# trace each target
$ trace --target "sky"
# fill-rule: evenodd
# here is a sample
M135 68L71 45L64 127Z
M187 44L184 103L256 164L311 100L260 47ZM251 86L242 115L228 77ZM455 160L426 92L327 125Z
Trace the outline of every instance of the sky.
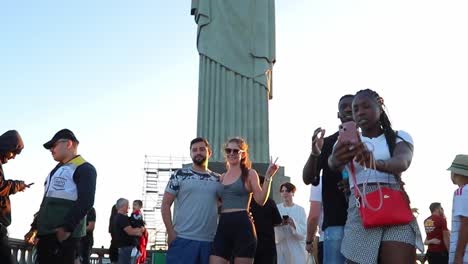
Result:
M196 136L198 72L198 54L196 48L196 25L190 13L190 1L81 1L77 2L44 0L40 1L0 1L0 100L3 111L0 132L15 129L20 131L26 146L21 154L4 166L6 178L36 183L29 190L12 196L13 223L9 228L11 237L20 238L28 231L32 216L39 207L43 192L43 182L55 164L49 152L42 147L59 129L70 128L80 141L79 153L96 167L98 176L95 206L97 211L95 247L108 246L110 240L107 230L110 208L118 198L125 197L131 200L142 198L145 154L189 157L189 141ZM270 120L270 152L298 187L294 201L308 210L309 187L301 181L302 168L310 152L312 132L319 126L324 127L329 135L336 131L339 123L336 117L338 99L343 95L367 88L375 89L384 99L394 128L409 131L415 142L414 158L410 168L403 176L414 207L420 208L419 224L429 215L429 203L441 201L450 222L452 195L455 188L446 170L456 154L468 153L466 110L466 94L468 83L468 36L466 32L468 5L466 1L412 1L278 0L276 4L276 63L274 67L274 98L269 102Z

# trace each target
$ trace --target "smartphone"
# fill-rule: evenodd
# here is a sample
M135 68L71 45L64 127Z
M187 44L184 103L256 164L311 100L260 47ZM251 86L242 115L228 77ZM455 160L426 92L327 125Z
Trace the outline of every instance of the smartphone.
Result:
M360 140L358 136L357 127L355 122L353 121L349 121L344 123L339 126L339 131L340 141L347 141L353 143L358 143Z

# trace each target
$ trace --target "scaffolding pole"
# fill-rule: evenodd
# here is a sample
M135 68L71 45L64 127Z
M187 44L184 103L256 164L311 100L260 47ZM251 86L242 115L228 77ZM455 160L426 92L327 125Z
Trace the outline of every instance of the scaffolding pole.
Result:
M182 165L192 162L189 158L181 157L145 155L143 193L143 213L147 231L149 235L148 240L148 245L151 249L162 250L167 250L167 245L166 241L167 233L162 217L161 212L162 201L165 189L171 175L178 169L182 168Z

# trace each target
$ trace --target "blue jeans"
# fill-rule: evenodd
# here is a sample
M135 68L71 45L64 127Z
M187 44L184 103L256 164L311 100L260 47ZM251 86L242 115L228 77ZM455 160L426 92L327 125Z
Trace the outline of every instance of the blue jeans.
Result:
M177 237L169 246L166 256L166 264L208 264L211 252L212 242L198 241L181 238Z
M136 262L136 257L132 257L131 255L132 251L135 247L133 246L128 246L124 247L121 247L118 249L119 253L118 260L118 264L135 264Z
M342 241L344 234L344 226L328 226L324 231L323 257L323 263L345 263L345 259L340 250Z

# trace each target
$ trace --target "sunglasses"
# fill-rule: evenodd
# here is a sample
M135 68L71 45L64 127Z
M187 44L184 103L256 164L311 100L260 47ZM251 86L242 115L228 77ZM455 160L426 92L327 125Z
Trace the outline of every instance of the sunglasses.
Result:
M289 193L292 191L288 190L280 190L280 193L286 192Z
M51 149L53 149L57 147L59 143L68 142L68 140L66 139L60 139L62 140L58 140L52 145Z
M225 148L225 153L228 154L232 154L230 153L234 154L238 154L243 152L242 150L238 149Z

